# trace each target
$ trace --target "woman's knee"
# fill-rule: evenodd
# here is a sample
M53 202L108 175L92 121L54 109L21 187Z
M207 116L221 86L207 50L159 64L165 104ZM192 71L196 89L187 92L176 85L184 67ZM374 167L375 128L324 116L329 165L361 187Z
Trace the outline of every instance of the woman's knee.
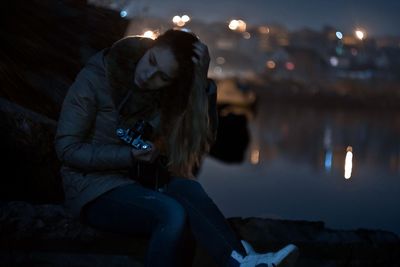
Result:
M159 219L160 223L180 228L184 226L186 222L187 218L187 216L186 212L184 208L179 202L172 198L167 198L169 199L165 200L160 210L160 214Z
M201 190L203 189L201 185L198 181L191 179L179 177L173 177L169 183L168 186L168 190L171 191L178 191L185 192L197 190Z
M196 199L200 200L209 198L208 194L207 194L202 186L198 181L190 179L176 177L172 179L170 183L168 185L168 193L172 194L173 195L183 197L187 199Z

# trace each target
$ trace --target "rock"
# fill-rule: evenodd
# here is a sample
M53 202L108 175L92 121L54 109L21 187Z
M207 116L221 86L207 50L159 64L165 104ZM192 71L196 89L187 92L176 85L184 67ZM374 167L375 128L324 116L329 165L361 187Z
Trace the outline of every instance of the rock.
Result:
M97 230L72 219L71 215L66 212L61 205L47 204L34 205L21 201L3 202L0 207L0 262L7 262L12 265L23 266L29 262L29 266L39 266L39 262L57 266L131 266L142 266L148 242L145 238L130 237ZM244 239L251 243L258 252L274 251L289 243L293 243L300 247L300 256L296 266L399 266L400 260L400 238L391 232L375 230L335 230L325 228L323 222L293 221L257 218L230 218L228 220L240 239ZM198 247L195 259L194 266L216 266L204 248Z
M72 253L36 251L21 251L23 250L15 252L11 255L0 251L0 267L7 267L11 266L18 267L38 267L46 266L69 267L109 267L113 266L118 267L142 267L144 266L142 262L130 256L114 254Z
M129 21L121 18L118 12L89 5L85 0L63 0L59 1L47 0L15 0L3 2L0 11L0 16L2 20L0 24L0 35L2 46L0 53L1 58L0 65L0 96L50 118L57 120L63 98L75 77L89 58L98 51L111 45L117 40L123 37Z
M7 266L38 266L45 263L51 266L141 266L147 245L148 240L99 231L83 224L76 220L66 211L62 205L50 204L42 204L34 205L24 201L11 201L2 203L0 207L0 262L3 264L7 262Z
M60 165L55 152L53 142L57 123L53 120L29 110L7 100L0 98L0 138L1 142L0 159L1 157L0 166L3 174L0 179L0 194L2 200L25 200L34 203L52 203L62 202L64 197L59 170Z

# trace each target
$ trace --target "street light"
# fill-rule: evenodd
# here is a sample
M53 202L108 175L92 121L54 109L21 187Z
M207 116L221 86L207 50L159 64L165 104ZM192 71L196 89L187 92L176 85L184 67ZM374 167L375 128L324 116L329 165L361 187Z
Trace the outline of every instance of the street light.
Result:
M360 30L356 30L355 33L356 37L360 40L363 40L364 39L366 34L365 33L364 31Z
M177 15L173 17L172 22L177 25L177 26L182 27L188 22L190 21L190 17L187 15L185 15L181 16Z
M187 15L183 15L181 18L181 20L185 23L189 22L190 21L190 17Z
M244 32L246 31L246 24L243 20L239 20L233 19L235 20L231 20L228 26L230 30Z
M238 20L231 20L228 26L230 28L228 29L235 30L238 28Z
M175 25L176 24L181 20L181 17L177 15L173 17L172 21Z

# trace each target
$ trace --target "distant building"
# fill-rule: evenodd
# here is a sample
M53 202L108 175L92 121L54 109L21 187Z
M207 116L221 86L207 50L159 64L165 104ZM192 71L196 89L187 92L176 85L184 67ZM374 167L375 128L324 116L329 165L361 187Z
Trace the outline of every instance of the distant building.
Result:
M198 20L192 20L186 26L198 35L202 41L208 45L211 58L209 75L217 78L232 77L244 77L267 76L274 79L293 79L304 82L334 81L344 79L367 80L373 79L390 80L400 80L400 37L387 37L358 39L354 34L338 33L336 29L328 26L319 31L305 28L290 33L283 25L254 25L243 31L236 31L229 29L226 22L205 23ZM153 18L137 16L132 19L125 35L142 34L147 30L154 31L160 33L175 26L171 21L159 18Z

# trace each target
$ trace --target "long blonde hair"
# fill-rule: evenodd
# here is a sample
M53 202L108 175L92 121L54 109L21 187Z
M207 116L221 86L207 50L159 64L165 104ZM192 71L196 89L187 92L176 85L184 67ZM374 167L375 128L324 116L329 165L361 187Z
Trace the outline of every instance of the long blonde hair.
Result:
M193 169L199 166L205 153L209 151L209 145L210 135L208 109L208 100L205 88L202 88L201 84L194 82L189 96L187 108L182 113L178 115L175 121L170 125L171 129L166 141L169 162L168 165L172 173L182 176L189 177L193 177Z
M161 98L161 127L163 134L163 140L165 152L168 159L167 166L173 175L188 177L193 177L193 169L199 166L205 153L209 151L210 146L209 143L211 135L208 112L208 99L205 86L208 86L200 78L192 61L192 56L194 56L193 46L194 42L198 41L197 37L193 34L177 30L169 30L158 38L155 45L164 45L170 48L174 54L178 62L179 66L178 76L175 82L167 88L164 88Z

